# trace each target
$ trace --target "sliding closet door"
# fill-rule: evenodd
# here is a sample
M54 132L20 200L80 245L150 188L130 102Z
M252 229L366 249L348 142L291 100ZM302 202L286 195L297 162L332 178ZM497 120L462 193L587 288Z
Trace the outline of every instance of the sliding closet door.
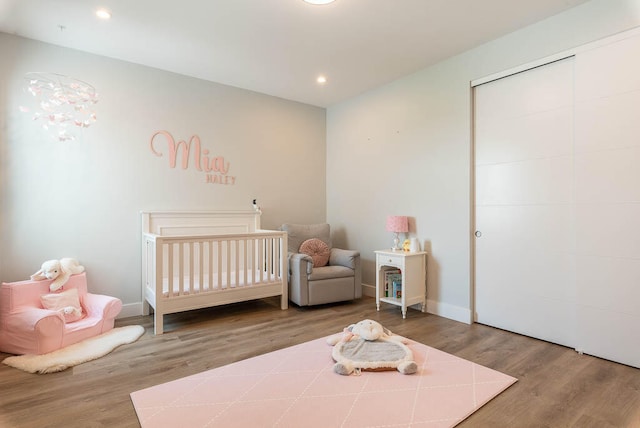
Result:
M475 218L477 231L475 241L475 309L477 322L566 345L574 344L575 268L575 237L573 203L573 57L477 86L474 90L475 132Z
M634 366L640 366L640 36L634 36L603 45L580 53L576 57L575 160L578 306L576 310L578 330L577 350Z

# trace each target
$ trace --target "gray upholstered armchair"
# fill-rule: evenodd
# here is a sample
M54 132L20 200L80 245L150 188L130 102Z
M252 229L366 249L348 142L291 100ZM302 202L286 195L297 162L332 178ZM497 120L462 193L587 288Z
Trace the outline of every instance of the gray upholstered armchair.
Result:
M329 224L300 225L292 224L285 224L280 228L288 233L289 267L289 300L300 306L309 306L357 299L362 296L360 253L356 251L332 248ZM309 251L309 244L316 244L321 249L316 248ZM302 248L307 254L300 253L301 246ZM321 264L326 261L326 265Z

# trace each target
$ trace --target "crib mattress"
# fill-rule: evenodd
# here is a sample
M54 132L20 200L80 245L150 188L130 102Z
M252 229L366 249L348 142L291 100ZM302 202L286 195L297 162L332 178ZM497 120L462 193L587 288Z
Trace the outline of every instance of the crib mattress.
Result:
M236 272L231 272L228 279L226 271L221 274L221 284L218 283L219 276L215 273L212 277L212 282L210 283L208 274L203 274L201 282L199 275L194 275L192 282L189 276L183 277L183 288L181 292L180 287L180 276L174 276L172 283L173 295L186 295L207 292L211 292L242 287L251 287L281 281L277 275L263 271L261 276L259 270L247 272L246 282L244 272L240 272L236 281ZM165 277L163 280L163 295L168 298L170 289L169 278Z

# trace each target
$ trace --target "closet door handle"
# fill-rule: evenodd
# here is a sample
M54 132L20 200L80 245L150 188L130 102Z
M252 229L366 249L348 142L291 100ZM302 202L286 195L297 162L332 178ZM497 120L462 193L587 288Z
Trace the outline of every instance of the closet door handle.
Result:
M482 232L478 230L476 230L474 234L477 238L480 238L482 236Z

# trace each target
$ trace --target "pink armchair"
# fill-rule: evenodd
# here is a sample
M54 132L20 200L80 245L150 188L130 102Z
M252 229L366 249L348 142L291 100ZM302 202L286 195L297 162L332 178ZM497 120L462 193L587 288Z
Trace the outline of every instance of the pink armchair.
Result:
M0 291L0 351L15 354L45 354L113 329L115 317L121 312L122 304L120 299L108 296L88 293L87 289L86 272L70 277L62 290L77 289L80 302L86 316L77 321L66 323L62 314L56 311L43 309L40 297L50 293L49 288L51 280L34 281L30 280L2 284Z

